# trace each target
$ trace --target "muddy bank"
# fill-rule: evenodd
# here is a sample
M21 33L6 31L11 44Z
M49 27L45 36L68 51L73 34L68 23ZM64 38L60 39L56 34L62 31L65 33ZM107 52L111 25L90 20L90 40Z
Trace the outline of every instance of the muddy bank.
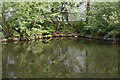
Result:
M111 42L115 43L116 42L120 42L120 38L106 38L99 36L83 35L79 33L78 34L74 33L53 33L51 34L52 36L50 37L62 37L60 38L67 37L71 37L78 38L78 37L91 39L98 40L102 40ZM37 40L45 38L46 37L41 37L41 38L27 39L23 39L15 38L11 39L3 38L5 39L0 39L0 42L5 42L14 41L12 42L17 41L26 41Z
M42 39L42 36L41 38L37 38L29 39L21 39L17 38L9 39L6 38L0 39L0 42L12 42L25 41L29 41Z
M78 34L76 33L67 33L69 34L62 33L58 34L60 33L52 33L52 36L55 37L79 37L91 39L100 40L108 41L113 42L120 42L120 38L105 38L102 36L103 37L99 36L95 36L87 35L83 35L79 33Z

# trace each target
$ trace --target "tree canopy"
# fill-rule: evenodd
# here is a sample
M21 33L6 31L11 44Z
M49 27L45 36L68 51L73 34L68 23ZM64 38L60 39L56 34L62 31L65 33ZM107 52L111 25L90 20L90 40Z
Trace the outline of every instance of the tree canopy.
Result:
M1 2L1 7L0 16L1 20L0 22L1 26L1 30L3 31L6 38L12 38L16 37L22 39L31 39L40 37L46 35L48 35L55 32L60 33L76 33L85 34L96 35L106 37L110 37L114 38L116 37L120 37L120 11L119 6L120 8L120 2L107 2L97 3L99 2L93 3L87 2L87 7L85 11L86 17L85 15L86 21L81 20L79 21L68 21L68 17L69 13L67 12L71 11L75 14L77 13L71 10L68 10L68 6L70 8L77 7L81 6L84 2L79 3L67 2L53 2L49 3L45 2L3 2L2 4ZM63 20L64 18L64 22Z

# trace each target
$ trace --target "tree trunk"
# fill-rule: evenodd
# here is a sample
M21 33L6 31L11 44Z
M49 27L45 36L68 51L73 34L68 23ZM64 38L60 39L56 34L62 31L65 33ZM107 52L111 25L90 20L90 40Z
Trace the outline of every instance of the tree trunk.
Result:
M87 16L86 19L87 24L89 20L89 16L90 6L90 0L87 0L87 5L86 9L87 13L86 14Z

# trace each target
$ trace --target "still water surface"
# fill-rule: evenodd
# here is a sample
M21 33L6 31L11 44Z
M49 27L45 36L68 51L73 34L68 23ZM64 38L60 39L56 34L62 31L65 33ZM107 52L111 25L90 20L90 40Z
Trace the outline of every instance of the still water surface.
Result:
M119 60L118 53L118 45L116 44L112 44L90 40L83 39L79 38L77 39L71 38L55 38L53 39L41 40L33 42L33 41L26 42L12 43L2 44L2 60L3 58L2 64L2 68L3 72L2 74L3 78L117 78L118 76L118 58Z

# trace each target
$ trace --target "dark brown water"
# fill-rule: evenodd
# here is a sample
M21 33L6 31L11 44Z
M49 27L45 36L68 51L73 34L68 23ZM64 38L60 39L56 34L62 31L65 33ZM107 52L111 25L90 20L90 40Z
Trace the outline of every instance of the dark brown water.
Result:
M113 44L102 42L95 41L91 40L81 39L68 39L70 38L64 39L59 38L57 39L53 39L41 40L33 42L32 41L28 42L11 43L3 44L2 45L2 60L3 58L2 64L2 68L3 72L2 74L3 78L117 78L119 77L118 72L119 71L118 68L119 64L118 63L119 58L118 51L119 45L117 44Z

